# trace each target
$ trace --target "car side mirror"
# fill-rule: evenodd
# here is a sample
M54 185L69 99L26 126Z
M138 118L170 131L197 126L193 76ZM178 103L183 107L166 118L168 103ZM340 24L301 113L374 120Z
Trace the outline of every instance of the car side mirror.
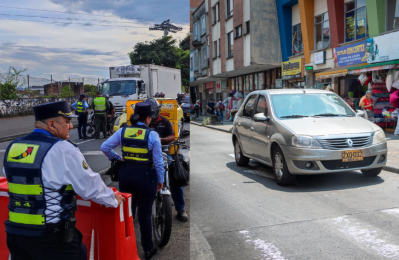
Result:
M365 112L361 110L357 110L356 114L360 117L366 118L365 117Z
M270 121L270 117L264 115L266 114L263 113L258 113L254 115L254 121L259 122L268 122Z

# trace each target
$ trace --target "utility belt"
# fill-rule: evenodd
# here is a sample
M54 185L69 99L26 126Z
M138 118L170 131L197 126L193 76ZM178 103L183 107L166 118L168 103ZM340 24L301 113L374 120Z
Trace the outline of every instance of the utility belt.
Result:
M67 220L61 221L57 223L52 223L46 224L46 231L44 232L44 236L55 236L60 239L64 243L69 243L73 241L75 231L76 219L75 217L71 217Z
M137 167L146 168L155 169L155 166L153 162L144 163L140 162L133 161L129 160L126 160L122 162L124 166L125 165L131 167Z

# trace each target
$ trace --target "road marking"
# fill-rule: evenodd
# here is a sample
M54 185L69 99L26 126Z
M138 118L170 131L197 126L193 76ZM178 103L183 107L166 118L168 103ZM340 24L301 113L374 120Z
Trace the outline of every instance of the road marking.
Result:
M96 156L100 155L104 155L105 154L101 151L85 151L81 153L84 155L98 155Z
M95 140L96 139L92 139L90 140L84 141L77 143L76 144L76 145L88 142Z
M5 150L0 150L0 153L5 153L7 151Z
M395 208L393 209L381 210L382 212L392 215L399 215L399 208Z
M227 154L230 156L234 158L235 158L235 155L233 154Z
M254 244L255 250L260 250L262 253L263 259L268 260L285 260L285 258L276 246L275 246L271 243L269 243L264 240L258 238L256 239L249 239L252 238L250 232L246 230L243 230L238 232L243 235L246 243L250 244Z
M364 247L368 247L374 250L378 254L384 257L396 259L399 259L399 245L391 244L385 240L388 237L384 235L382 231L373 226L369 226L356 220L352 220L346 216L341 216L333 219L333 223L338 226L338 230L352 239L353 239L359 243Z

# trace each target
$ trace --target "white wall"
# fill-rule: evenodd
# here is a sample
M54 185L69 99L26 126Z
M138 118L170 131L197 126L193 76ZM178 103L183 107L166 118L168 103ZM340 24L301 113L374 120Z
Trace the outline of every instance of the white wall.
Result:
M250 0L244 0L243 3L244 10L243 15L244 15L243 18L244 23L250 19Z
M225 46L226 56L227 58L228 47L228 43L227 34L232 31L233 31L233 18L230 18L225 24L225 30L226 34L222 37L225 37ZM232 58L226 60L226 71L229 71L234 70L234 59Z
M250 66L251 59L250 61L251 50L250 47L251 47L250 40L250 34L245 34L247 35L244 35L244 66ZM250 0L244 0L243 3L244 10L243 23L242 33L244 34L244 28L246 26L245 23L250 20Z
M292 7L292 26L296 25L300 23L300 18L299 5L297 4Z
M213 58L213 50L211 54L210 52L210 60L212 63L212 70L213 75L215 75L221 73L221 64L220 57L217 57L214 61ZM211 45L213 49L213 44L214 41L218 41L218 52L219 50L219 39L221 38L220 35L220 21L213 26L212 27L212 42L208 44ZM212 0L211 5L212 3L212 7L220 1L216 0ZM220 20L224 18L223 12L222 11L221 15L219 11L220 16ZM220 5L219 3L219 7L220 9ZM212 23L212 21L209 22Z
M325 64L313 65L314 63L314 53L311 53L311 62L313 66L313 69L316 70L325 69L334 68L335 64L334 63L332 52L332 49L330 48L325 50L326 54L326 62Z
M229 58L231 59L227 59L226 62L226 71L230 71L234 70L234 58Z
M315 16L319 15L328 11L327 6L327 0L314 0L314 16Z

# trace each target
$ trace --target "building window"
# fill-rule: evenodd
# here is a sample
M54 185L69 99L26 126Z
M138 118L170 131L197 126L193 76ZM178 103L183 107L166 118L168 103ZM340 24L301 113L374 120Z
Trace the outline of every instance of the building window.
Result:
M209 46L202 46L201 51L201 69L203 69L207 67L208 67L208 51L207 47Z
M329 47L330 47L330 30L328 16L328 12L327 12L315 17L315 43L316 49L323 49Z
M345 4L345 40L346 42L355 40L367 37L368 33L367 23L366 10L366 0L357 0Z
M301 28L301 24L297 24L292 27L292 54L295 55L299 55L304 53L303 45Z
M227 18L230 18L233 14L233 0L226 0L227 6L226 4L227 10L226 8L227 12Z
M220 20L219 13L219 3L218 3L212 8L213 20L213 24L214 24L218 23L216 22Z
M386 31L394 30L395 29L399 29L399 0L386 0Z
M250 21L246 21L248 22L245 22L244 33L245 36L247 34L250 33Z
M198 58L198 53L197 49L194 53L194 71L198 71L198 61L199 63Z
M242 36L242 26L240 25L236 27L235 30L235 38L238 38Z
M198 23L194 23L193 30L193 41L196 41L197 39L197 31Z
M227 34L228 46L228 52L227 54L228 58L233 57L234 51L234 45L233 47L234 43L233 32L232 30L231 32Z
M201 35L204 35L206 32L206 25L205 16L204 14L201 18Z
M221 50L220 47L221 49L220 41L220 37L218 40L218 56L219 58L221 54Z
M193 57L190 57L190 71L194 70L193 69Z
M217 41L214 41L213 46L213 57L214 59L217 58L217 50L218 52L217 45Z

